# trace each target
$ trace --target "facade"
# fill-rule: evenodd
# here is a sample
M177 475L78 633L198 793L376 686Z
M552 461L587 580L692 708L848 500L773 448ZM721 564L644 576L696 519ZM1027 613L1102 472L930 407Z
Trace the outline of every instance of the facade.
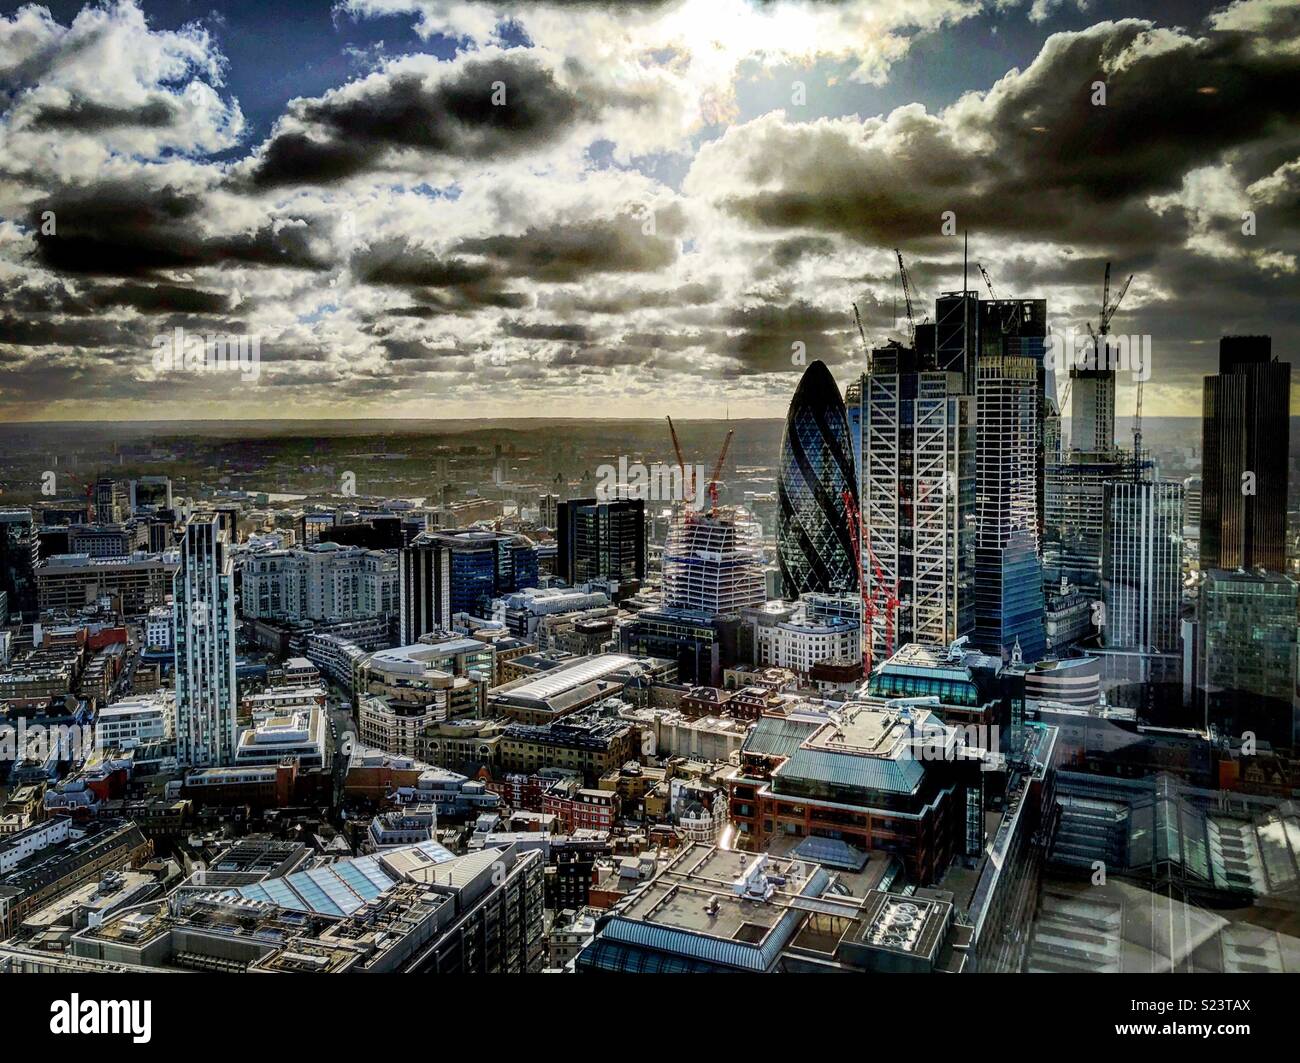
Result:
M725 511L716 517L682 510L676 517L668 535L663 561L664 602L668 608L686 610L710 617L738 614L742 608L762 603L765 599L761 551L753 526Z
M620 499L600 501L590 497L560 502L555 512L556 544L555 574L573 587L594 580L612 580L621 583L639 583L644 580L646 567L645 502L641 499Z
M469 532L431 532L422 534L401 550L399 570L401 639L410 644L429 632L450 630L456 612L482 617L491 616L492 601L502 595L538 585L537 549L525 536L473 531Z
M1077 367L1070 370L1071 388L1071 450L1091 454L1105 454L1115 450L1115 403L1116 375L1114 369Z
M1202 482L1199 559L1203 568L1285 571L1288 484L1290 364L1273 360L1269 336L1230 336L1221 338L1219 374L1205 378L1203 397Z
M28 617L34 616L37 609L37 589L35 570L40 558L40 540L36 530L31 509L27 508L0 508L0 592L6 595L5 621L10 613L20 613Z
M1288 747L1294 745L1294 709L1297 687L1297 611L1300 606L1300 586L1291 577L1275 573L1255 573L1209 569L1201 584L1197 638L1198 696L1203 703L1206 725L1238 738L1247 730L1268 741Z
M778 490L777 549L784 596L793 599L806 592L850 591L857 588L857 568L844 495L847 491L857 505L857 478L844 402L829 370L821 360L812 362L803 374L788 411L781 449Z
M101 748L128 748L166 741L174 737L175 715L175 700L172 692L164 690L148 696L121 701L99 708L94 728L96 745Z
M900 601L894 616L895 645L914 640L947 643L973 630L975 619L976 466L976 416L974 396L963 394L961 373L920 372L910 349L882 348L873 353L872 369L850 391L851 419L864 425L855 457L859 474L858 494L865 534L861 568L878 592L891 593ZM886 654L886 618L884 609L877 610L871 634L873 660Z
M172 590L173 580L180 566L175 552L159 554L138 553L133 555L96 558L84 553L59 555L46 559L36 570L37 599L41 610L74 612L103 598L114 599L122 613L128 615L141 614L162 605Z
M396 551L370 550L324 541L302 549L272 550L252 555L242 564L241 615L253 619L304 620L346 620L397 613L398 559Z
M995 354L980 358L977 373L978 418L976 476L977 522L974 642L993 653L1008 654L1018 642L1024 659L1033 662L1045 653L1044 610L1041 569L1038 554L1037 501L1038 423L1041 413L1039 373L1042 359L1021 355Z
M1133 463L1115 451L1094 453L1073 450L1062 460L1047 465L1044 542L1043 547L1043 584L1048 593L1054 593L1063 579L1092 600L1100 600L1105 486L1109 481L1132 479Z
M1180 648L1180 617L1182 574L1182 539L1183 486L1180 482L1114 481L1105 484L1103 559L1104 640L1107 647L1132 647L1158 653L1177 653Z
M927 709L889 710L881 702L847 704L841 717L762 717L751 730L740 753L740 766L727 775L731 821L737 829L737 846L758 851L767 850L779 836L834 838L862 852L879 852L897 857L914 883L929 884L940 878L956 854L979 851L983 835L967 831L968 816L983 806L978 762L958 755L959 735ZM918 743L924 744L932 755L918 756Z
M236 712L237 692L235 669L235 600L233 568L228 533L219 514L205 514L191 518L185 528L181 554L181 566L175 577L174 600L176 634L174 655L177 716L177 758L182 765L192 767L224 766L233 763L237 736Z

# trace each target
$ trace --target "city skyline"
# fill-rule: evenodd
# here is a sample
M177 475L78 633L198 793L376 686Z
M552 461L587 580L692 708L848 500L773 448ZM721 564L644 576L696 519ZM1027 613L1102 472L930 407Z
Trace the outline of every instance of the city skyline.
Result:
M1196 417L1221 335L1269 333L1283 362L1295 344L1296 154L1300 154L1295 9L1264 1L1167 5L980 4L769 4L680 0L612 6L375 0L293 5L296 22L233 2L196 21L186 3L0 6L0 413L7 420L509 417L553 411L579 416L780 417L806 363L825 360L842 390L864 365L852 304L857 303L870 345L907 335L894 247L905 254L922 318L940 293L966 285L984 297L983 264L999 297L1044 298L1053 332L1083 332L1098 321L1104 263L1135 279L1111 330L1152 339L1144 415ZM258 343L226 372L175 368L181 335ZM1133 386L1121 373L1115 404L1121 418L1133 412ZM269 47L268 28L290 47Z

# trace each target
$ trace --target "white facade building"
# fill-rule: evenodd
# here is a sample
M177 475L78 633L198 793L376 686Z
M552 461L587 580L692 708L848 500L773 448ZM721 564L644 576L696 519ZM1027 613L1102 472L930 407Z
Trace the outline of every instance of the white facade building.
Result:
M250 618L302 620L345 620L395 613L398 608L398 556L396 551L374 550L325 542L301 548L268 551L251 555L243 561L241 613Z

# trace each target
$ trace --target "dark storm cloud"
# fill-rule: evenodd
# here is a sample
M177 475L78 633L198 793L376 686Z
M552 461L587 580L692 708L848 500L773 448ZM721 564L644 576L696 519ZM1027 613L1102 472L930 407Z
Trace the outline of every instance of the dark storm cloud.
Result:
M623 314L641 309L657 309L710 304L722 296L722 286L715 281L707 282L695 282L664 290L637 288L627 288L590 293L586 292L561 291L539 297L539 306L559 316L570 316L578 314L603 315Z
M387 239L357 252L351 260L351 267L358 280L368 284L400 288L411 298L426 306L400 307L394 312L413 317L431 317L441 313L465 313L484 308L519 309L531 305L531 297L524 293L510 290L504 272L489 263L471 261L454 255L443 257L428 249L402 239Z
M1146 23L1127 21L1051 37L1028 70L1009 74L981 100L964 99L941 117L914 105L862 125L845 119L790 125L771 115L734 130L701 150L700 160L718 154L694 185L708 196L710 175L724 179L715 197L731 212L761 227L817 229L887 246L903 240L939 240L940 214L953 210L958 226L979 232L1117 247L1147 247L1182 236L1145 206L1148 195L1176 191L1190 169L1219 160L1223 152L1258 139L1278 137L1294 150L1300 113L1300 53L1261 48L1257 39L1238 33L1211 32L1204 40L1158 38ZM1105 82L1105 106L1092 104L1092 85Z
M829 362L837 361L848 340L845 311L835 312L801 300L787 305L763 304L736 309L725 316L724 323L727 328L740 331L728 337L720 352L734 360L741 375L788 369L794 364L795 343L802 344L805 364L819 358Z
M165 128L175 123L180 115L180 109L177 103L168 96L157 96L137 108L107 105L79 96L74 96L68 102L61 104L39 104L24 122L25 127L38 130L57 130L81 133L91 133L109 129L132 126L143 128Z
M613 218L531 228L519 235L501 235L461 241L456 247L458 253L485 256L503 273L544 282L571 282L591 274L626 272L653 272L670 266L677 258L677 242L657 230L672 231L673 212L667 211L658 219L655 233L647 234L642 219L630 213Z
M388 151L401 148L457 160L508 158L549 143L580 119L596 113L590 100L558 84L552 72L527 54L511 54L465 62L449 75L396 68L316 99L294 101L286 125L271 137L252 167L251 182L258 187L335 182L370 168L382 168ZM504 93L504 105L492 102L498 83Z
M501 333L516 338L535 340L568 341L584 341L590 339L592 334L589 328L580 324L554 324L527 322L514 319L501 323Z
M119 181L59 190L33 205L27 221L34 234L37 260L45 267L66 272L140 278L159 271L236 263L309 269L325 269L331 263L312 247L314 223L289 218L267 223L250 233L204 235L202 223L204 196L170 187L151 188L143 181ZM54 234L41 232L44 212L52 212L56 221Z

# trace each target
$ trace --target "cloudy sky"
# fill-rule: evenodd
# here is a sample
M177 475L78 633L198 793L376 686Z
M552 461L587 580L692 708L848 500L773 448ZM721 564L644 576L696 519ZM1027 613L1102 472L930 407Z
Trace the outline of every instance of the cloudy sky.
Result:
M1289 361L1300 337L1300 5L1293 0L1111 4L1100 0L546 0L124 0L104 4L0 5L0 420L216 417L781 416L797 379L793 344L829 363L842 387L863 361L851 306L856 301L873 344L899 332L895 247L902 248L923 306L961 284L962 230L1001 294L1046 297L1054 329L1095 323L1105 261L1135 278L1113 330L1152 336L1154 365L1143 408L1153 414L1194 415L1222 333L1271 332L1276 354ZM181 326L189 335L258 337L260 376L158 369L155 340ZM942 233L943 212L954 212L958 236Z

